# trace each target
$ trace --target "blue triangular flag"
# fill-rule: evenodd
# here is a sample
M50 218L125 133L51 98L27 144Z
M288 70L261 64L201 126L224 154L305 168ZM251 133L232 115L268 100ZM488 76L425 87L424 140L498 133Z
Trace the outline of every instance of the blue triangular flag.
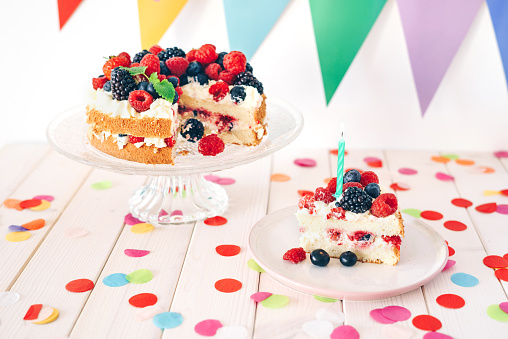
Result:
M504 70L506 79L508 85L508 2L505 0L487 0L487 2L489 9L496 36Z

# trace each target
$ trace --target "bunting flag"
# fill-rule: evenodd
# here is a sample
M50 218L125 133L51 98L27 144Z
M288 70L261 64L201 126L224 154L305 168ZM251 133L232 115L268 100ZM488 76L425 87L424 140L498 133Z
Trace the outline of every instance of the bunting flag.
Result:
M496 36L504 70L506 79L508 85L508 2L505 0L487 0L487 4L489 9Z
M438 87L469 29L484 0L444 0L398 0L398 6L404 31L415 83L423 117Z
M387 0L309 0L316 42L327 104L328 104L365 39L385 4Z
M58 0L57 4L58 4L59 19L60 27L60 31L72 15L82 1L83 0Z
M141 43L143 49L148 49L152 46L158 43L168 28L175 19L187 2L187 0L138 0L138 8L140 25Z
M290 0L223 0L230 47L231 50L242 51L249 61L283 12Z

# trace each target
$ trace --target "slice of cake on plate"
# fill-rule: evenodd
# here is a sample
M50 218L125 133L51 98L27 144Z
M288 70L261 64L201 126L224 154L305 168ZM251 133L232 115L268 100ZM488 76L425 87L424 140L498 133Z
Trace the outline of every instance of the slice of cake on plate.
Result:
M343 193L337 200L333 195L336 190L336 178L332 179L326 187L317 188L314 195L306 195L301 198L298 204L298 210L296 214L301 232L300 245L306 252L311 252L316 249L324 249L331 257L338 258L344 252L350 251L356 254L358 261L373 263L395 265L399 262L401 239L404 235L404 226L395 195L391 193L385 193L380 189L378 177L374 172L366 171L362 173L354 169L344 173Z

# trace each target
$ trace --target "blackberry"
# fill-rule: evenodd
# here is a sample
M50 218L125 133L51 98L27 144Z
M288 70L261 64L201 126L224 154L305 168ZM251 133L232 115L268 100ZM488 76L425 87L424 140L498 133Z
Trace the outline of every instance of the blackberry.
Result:
M203 73L200 73L193 77L193 78L195 82L199 82L202 85L206 85L209 81L209 79L207 75Z
M349 187L343 194L337 206L342 208L345 210L350 211L354 213L363 213L369 210L372 204L372 199L366 192L361 189L357 187Z
M136 84L134 79L126 69L121 69L117 67L112 70L111 75L111 89L112 95L115 100L128 100L130 92L136 89Z
M256 88L259 94L263 94L263 86L261 82L255 77L253 76L251 72L247 71L238 74L236 82L233 84L238 85L244 85L254 87Z
M223 62L224 56L228 53L226 52L222 52L218 54L218 57L215 62L216 63L220 65L223 70L224 68Z
M147 54L149 54L149 51L145 49L146 50L141 51L134 55L132 63L140 63L143 57Z
M186 71L187 75L190 76L194 76L202 72L203 71L202 67L200 63L196 61L194 61L190 63Z
M242 86L235 86L231 89L230 93L232 100L237 104L242 102L245 100L246 94L245 88Z
M167 66L166 66L165 62L160 61L160 74L166 75L167 76L171 75L171 73Z
M253 68L250 64L250 63L247 62L246 65L246 71L253 73Z
M199 120L191 118L190 120L189 118L181 128L181 135L188 141L193 142L193 143L198 141L203 137L204 133L204 126Z
M174 48L168 48L158 53L157 55L160 61L164 62L169 59L175 57L181 57L186 58L186 53L181 49L177 47L172 47Z

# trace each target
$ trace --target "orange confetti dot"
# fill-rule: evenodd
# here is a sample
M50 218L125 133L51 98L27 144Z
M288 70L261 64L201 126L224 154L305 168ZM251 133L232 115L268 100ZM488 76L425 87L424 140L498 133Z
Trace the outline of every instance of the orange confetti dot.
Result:
M474 204L470 201L465 199L460 198L456 198L451 201L452 204L458 207L462 207L466 208L471 206Z
M239 246L235 245L220 245L216 247L216 252L220 255L229 257L230 256L234 256L240 253L241 249Z
M427 220L439 220L443 218L443 216L441 213L433 211L427 210L426 211L422 211L420 215L423 218Z
M455 162L460 165L467 166L469 166L475 164L475 162L471 160L460 159L456 159Z
M23 227L29 230L37 230L45 226L45 220L43 219L37 219L21 225Z
M297 191L300 196L302 197L306 195L314 195L314 192L306 190L299 190Z
M428 315L419 315L414 318L413 318L412 322L415 327L421 330L428 331L435 331L439 330L442 326L442 323L436 318L432 316Z
M94 288L94 282L88 279L76 279L78 280L69 281L71 282L67 283L65 287L67 291L78 293L85 292L90 290Z
M327 184L335 177L328 177L330 178L325 178L324 181L325 184Z
M497 208L497 204L495 203L486 203L488 204L483 204L475 207L475 208L478 212L485 213L491 213L495 212Z
M8 199L4 201L4 206L6 206L8 208L15 209L19 211L22 211L23 209L24 208L20 206L21 200L15 199Z
M504 269L499 269L495 271L495 276L500 280L508 282L508 269L502 268Z
M439 163L447 163L451 160L450 159L445 157L439 156L432 156L431 159L432 160Z
M219 216L214 216L216 217L212 217L205 220L204 221L205 224L211 226L219 226L223 225L227 223L227 219L223 217Z
M493 173L496 171L493 168L485 166L479 166L478 168L484 173L486 174Z
M291 179L288 175L277 173L271 175L271 181L278 182L285 182L290 180Z
M129 304L130 304L135 307L142 308L149 306L155 305L156 304L158 300L157 296L151 293L141 293L131 297L129 300Z
M508 267L508 260L507 260L503 257L495 255L488 255L490 256L486 256L483 260L483 262L487 267L494 268L504 268Z
M230 293L235 292L241 289L243 284L239 281L235 279L225 278L227 279L222 279L217 281L214 286L219 291L225 293Z
M462 308L465 304L465 302L463 298L457 295L453 294L443 294L436 298L436 302L441 306L448 308L457 309Z
M404 191L409 190L409 187L403 184L393 183L395 184L391 184L390 186L393 190L398 191Z
M38 206L42 204L42 201L39 199L28 199L30 200L25 200L20 202L20 206L23 208L29 208Z

